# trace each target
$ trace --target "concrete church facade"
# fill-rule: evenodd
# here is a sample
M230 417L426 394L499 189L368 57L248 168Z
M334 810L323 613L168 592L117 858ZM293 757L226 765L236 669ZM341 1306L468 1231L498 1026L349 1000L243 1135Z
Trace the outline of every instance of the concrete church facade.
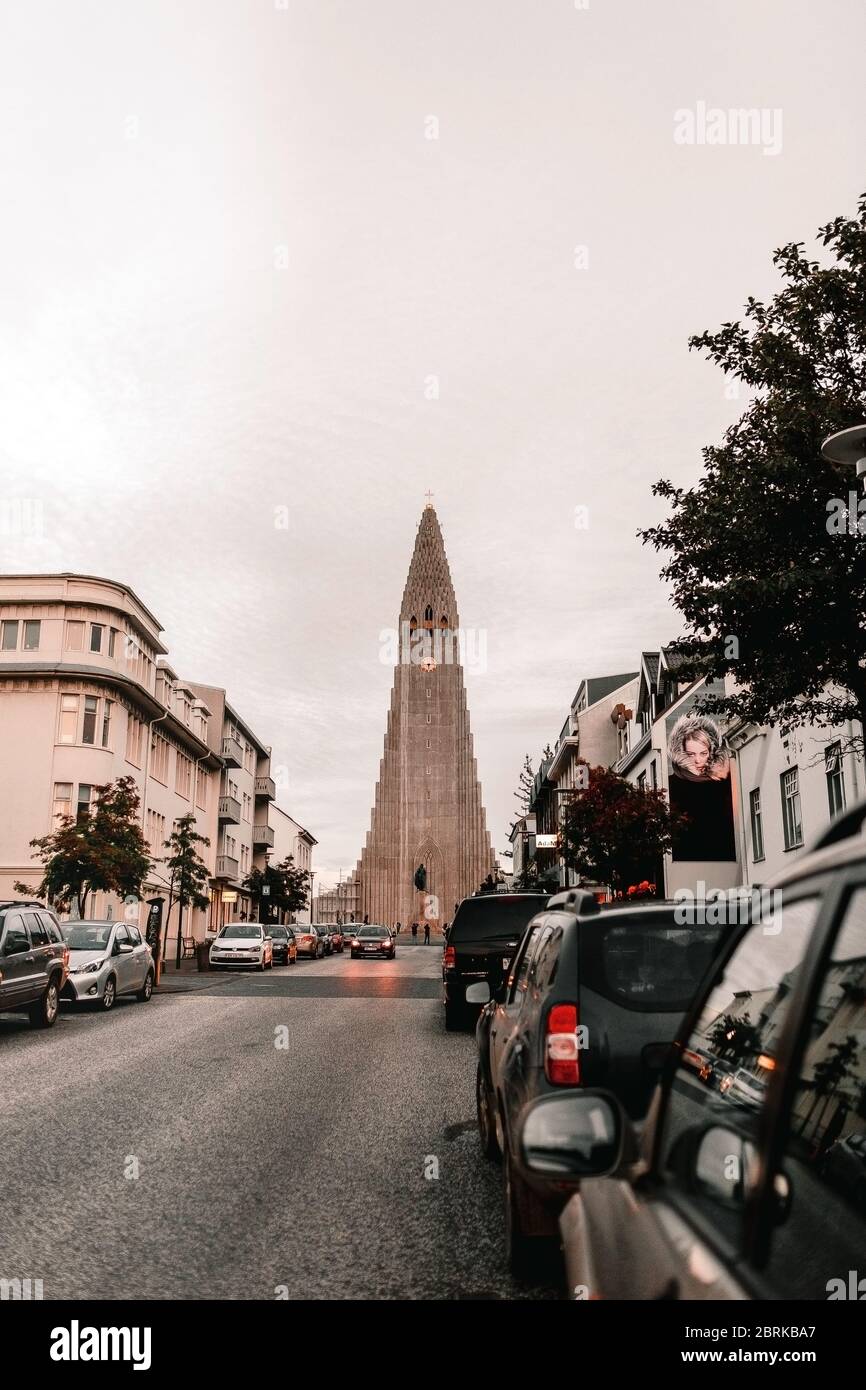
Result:
M394 642L395 675L370 829L353 877L357 885L360 913L371 921L392 924L428 920L435 931L453 918L456 902L477 889L494 867L494 857L486 824L470 728L461 657L466 639L459 626L457 606L440 526L434 508L428 503L422 514L400 610L399 630ZM413 886L417 869L423 865L427 878L424 892Z

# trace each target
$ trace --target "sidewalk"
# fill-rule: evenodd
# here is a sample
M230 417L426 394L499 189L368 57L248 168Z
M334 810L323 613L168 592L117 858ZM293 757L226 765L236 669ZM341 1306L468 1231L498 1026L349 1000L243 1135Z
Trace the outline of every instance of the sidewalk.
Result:
M218 982L227 983L232 977L232 973L225 971L199 971L195 960L183 960L179 971L172 960L163 964L163 971L160 983L155 992L159 994L186 993L199 989L212 987Z

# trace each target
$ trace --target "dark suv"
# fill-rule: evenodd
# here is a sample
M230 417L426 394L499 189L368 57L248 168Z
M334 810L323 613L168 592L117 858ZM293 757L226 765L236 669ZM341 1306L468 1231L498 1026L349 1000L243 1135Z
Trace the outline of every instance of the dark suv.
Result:
M722 927L695 922L695 910L685 905L654 902L600 906L592 893L577 888L552 897L543 912L532 918L507 979L481 1013L476 1032L479 1054L476 1087L480 1141L486 1157L503 1156L507 1247L513 1273L526 1278L553 1250L557 1219L565 1199L547 1192L544 1201L522 1178L515 1163L515 1136L524 1107L539 1097L575 1087L602 1086L614 1092L632 1118L642 1117L683 1017L718 948ZM483 1004L489 992L483 982L469 991L469 999Z
M526 893L517 894L485 893L464 899L459 905L448 933L443 960L443 980L446 1029L450 1031L469 1026L478 1016L477 1004L467 1003L466 991L471 985L486 981L493 995L500 988L528 923L548 902L550 894Z
M58 1015L60 995L68 975L69 951L54 913L37 902L23 901L0 901L0 1011L26 1011L33 1026L48 1028L54 1024Z

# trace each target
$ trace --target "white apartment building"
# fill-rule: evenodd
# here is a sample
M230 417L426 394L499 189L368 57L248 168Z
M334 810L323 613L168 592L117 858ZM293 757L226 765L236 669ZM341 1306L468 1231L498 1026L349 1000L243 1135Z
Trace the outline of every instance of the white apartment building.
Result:
M273 804L270 808L271 823L274 830L274 844L270 859L272 864L282 863L287 857L291 856L296 867L313 875L312 862L312 849L318 842L308 831L277 805ZM310 922L313 893L313 877L310 881L310 893L307 907L296 914L295 920L299 922Z
M97 786L132 775L141 796L141 825L155 860L165 856L164 844L179 817L193 812L198 832L209 837L216 815L219 763L208 744L210 712L203 702L187 698L165 663L160 624L128 586L93 576L61 574L0 576L0 896L15 897L14 882L38 885L42 867L33 859L30 841L51 832L61 815L87 817ZM88 901L87 913L100 918L119 916L125 907L112 895L99 892ZM143 897L167 896L167 877L157 862L144 886ZM205 913L195 913L188 934L204 933ZM146 910L134 919L143 925Z
M193 813L196 831L210 842L198 851L210 870L209 909L184 910L183 937L201 940L225 921L252 912L243 881L254 865L264 869L278 826L297 862L309 868L315 839L282 811L274 816L275 783L270 775L270 753L227 701L226 691L181 680L167 660L159 622L127 585L99 577L72 574L0 576L0 897L15 897L15 881L37 886L42 868L32 857L30 841L49 833L63 814L86 818L97 787L128 775L134 778L141 798L141 825L154 861L138 909L100 891L87 904L88 915L102 919L127 913L143 927L149 898L170 899L165 844L180 817ZM166 960L175 959L179 912L175 905L167 925Z

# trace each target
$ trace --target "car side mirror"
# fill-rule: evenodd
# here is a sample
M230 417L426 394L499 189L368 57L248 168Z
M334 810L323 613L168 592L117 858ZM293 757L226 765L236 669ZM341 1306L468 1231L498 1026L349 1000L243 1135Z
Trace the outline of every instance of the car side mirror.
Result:
M119 943L115 948L115 954L130 954L134 952L134 947L128 943Z
M717 1204L731 1210L742 1210L750 1188L755 1181L757 1168L757 1151L752 1141L735 1130L721 1125L712 1125L693 1137L691 1159L688 1163L692 1189L710 1198Z
M467 987L465 995L466 1003L485 1005L491 1000L491 993L489 985L486 981L480 981Z
M518 1131L517 1150L521 1166L531 1175L557 1181L607 1175L620 1166L626 1117L617 1099L609 1092L583 1091L543 1096L526 1107Z

